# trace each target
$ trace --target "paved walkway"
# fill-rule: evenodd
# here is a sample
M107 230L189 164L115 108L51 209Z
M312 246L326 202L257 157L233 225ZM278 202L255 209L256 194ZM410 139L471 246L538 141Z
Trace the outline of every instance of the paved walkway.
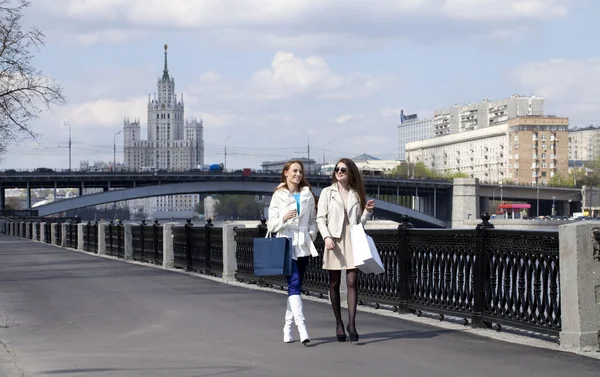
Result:
M359 312L357 326L362 338L358 344L336 343L331 309L327 304L305 300L305 313L313 341L306 348L299 343L285 344L281 341L285 298L282 294L247 289L184 274L97 257L16 238L0 235L0 339L5 347L0 347L0 376L7 375L9 366L22 376L155 377L246 376L250 377L293 376L370 376L449 377L490 376L597 377L600 372L600 361L573 354L496 341L457 331L440 329L400 319Z

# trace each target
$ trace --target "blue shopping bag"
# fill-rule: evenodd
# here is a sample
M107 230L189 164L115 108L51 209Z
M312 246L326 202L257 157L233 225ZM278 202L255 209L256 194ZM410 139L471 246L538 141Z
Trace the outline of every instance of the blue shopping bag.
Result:
M286 237L278 237L276 238L269 237L265 238L254 238L254 276L274 276L281 275L290 276L292 273L292 243L290 239Z

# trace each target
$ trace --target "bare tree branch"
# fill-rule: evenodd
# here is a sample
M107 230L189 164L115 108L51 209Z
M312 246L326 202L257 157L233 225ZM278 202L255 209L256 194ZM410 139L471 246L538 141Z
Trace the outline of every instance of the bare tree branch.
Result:
M62 87L53 79L44 75L42 71L35 68L32 63L34 52L39 52L40 47L44 45L45 34L35 27L25 29L20 25L24 9L30 6L30 0L0 0L0 156L5 152L9 143L16 143L26 138L36 140L38 136L31 128L31 121L37 118L45 110L50 110L52 106L65 104L66 100L62 93Z

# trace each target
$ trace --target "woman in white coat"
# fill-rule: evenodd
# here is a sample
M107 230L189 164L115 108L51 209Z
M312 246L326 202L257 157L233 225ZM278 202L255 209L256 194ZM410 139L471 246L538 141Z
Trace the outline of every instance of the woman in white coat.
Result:
M341 271L346 269L346 279L348 292L347 299L349 317L347 330L351 341L358 341L359 336L356 330L355 321L357 305L357 278L358 272L354 263L350 232L351 227L358 224L365 224L373 211L375 204L373 200L367 201L362 176L355 163L351 159L343 158L337 162L332 177L333 184L323 189L319 199L317 218L318 229L322 236L325 244L323 259L323 269L328 270L330 282L330 299L336 321L336 332L337 340L341 342L347 340L341 315L340 291Z
M303 278L310 255L317 258L318 254L313 242L317 235L316 214L316 200L309 184L304 176L304 166L301 161L291 160L284 165L281 176L281 182L272 196L269 208L267 226L270 233L276 233L278 237L286 237L291 239L293 246L292 276L286 276L288 283L288 297L285 318L283 341L287 343L293 342L292 333L292 324L294 320L299 333L301 342L306 345L310 340L306 326L301 296Z

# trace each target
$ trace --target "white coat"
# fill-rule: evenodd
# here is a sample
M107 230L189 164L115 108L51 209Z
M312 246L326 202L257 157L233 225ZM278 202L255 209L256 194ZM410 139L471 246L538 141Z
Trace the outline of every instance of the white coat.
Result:
M293 259L297 260L298 257L302 257L311 256L315 257L319 255L313 242L317 235L316 212L314 197L308 187L303 187L300 192L300 213L295 217L286 221L282 220L288 211L297 209L296 201L288 189L284 187L277 189L272 196L269 208L267 226L268 230L272 233L277 233L277 237L286 237L292 239L293 246Z
M344 218L344 204L336 182L330 186L323 189L319 197L317 217L317 222L319 231L324 239L327 237L340 238L342 233ZM353 189L350 189L348 197L348 215L350 226L356 225L360 223L364 226L371 214L365 209L361 213L358 195Z

